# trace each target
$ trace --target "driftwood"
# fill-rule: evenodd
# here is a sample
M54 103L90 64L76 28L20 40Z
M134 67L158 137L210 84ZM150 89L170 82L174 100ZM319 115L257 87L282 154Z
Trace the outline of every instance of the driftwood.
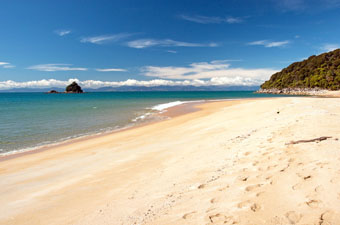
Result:
M320 142L326 140L333 137L330 136L323 136L321 137L312 139L306 140L290 141L292 142L286 143L286 145L295 144L303 143L314 142Z

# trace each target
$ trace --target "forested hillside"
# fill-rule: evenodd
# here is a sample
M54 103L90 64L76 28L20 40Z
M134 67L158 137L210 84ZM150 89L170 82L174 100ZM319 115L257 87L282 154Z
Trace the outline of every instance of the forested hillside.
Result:
M340 49L338 49L333 51L316 56L314 55L305 60L300 62L296 62L285 68L280 72L273 74L270 79L260 86L263 89L272 89L295 88L319 88L323 89L336 90L340 89Z

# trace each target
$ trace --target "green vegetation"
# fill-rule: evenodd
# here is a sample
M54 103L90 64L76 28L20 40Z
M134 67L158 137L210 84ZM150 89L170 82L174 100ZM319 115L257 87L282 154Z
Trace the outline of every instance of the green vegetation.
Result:
M338 49L333 51L316 56L314 55L305 60L300 62L296 62L284 69L280 72L273 74L270 79L260 86L263 89L270 89L274 88L278 89L289 88L319 88L333 90L340 90L340 49Z

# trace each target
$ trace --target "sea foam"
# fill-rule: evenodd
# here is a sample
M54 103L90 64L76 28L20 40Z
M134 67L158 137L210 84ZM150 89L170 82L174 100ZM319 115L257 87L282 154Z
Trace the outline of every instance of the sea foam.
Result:
M173 102L172 102L160 104L157 105L152 107L151 109L153 110L160 111L164 111L164 110L169 108L172 107L186 103L188 102L182 101L175 101Z

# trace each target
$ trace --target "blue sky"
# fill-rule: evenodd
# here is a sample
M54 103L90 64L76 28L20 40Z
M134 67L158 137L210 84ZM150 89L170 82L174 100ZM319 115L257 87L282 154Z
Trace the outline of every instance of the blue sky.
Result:
M40 87L63 86L74 79L87 87L130 85L157 85L161 84L176 85L257 85L269 78L272 73L280 70L295 61L299 61L311 55L332 50L340 46L340 0L265 0L193 1L181 0L161 1L157 0L73 1L27 1L5 0L1 2L0 13L1 28L0 37L0 89L19 87Z

